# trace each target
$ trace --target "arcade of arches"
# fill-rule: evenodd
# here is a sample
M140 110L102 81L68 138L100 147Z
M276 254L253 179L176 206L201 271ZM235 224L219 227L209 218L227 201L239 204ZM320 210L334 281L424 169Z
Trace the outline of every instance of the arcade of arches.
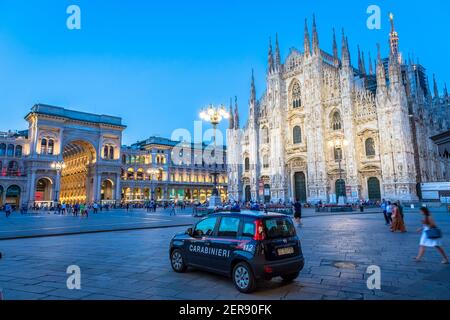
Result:
M96 154L94 147L88 143L83 141L76 141L65 145L63 152L63 159L66 167L61 171L60 188L60 194L59 198L61 202L70 203L80 203L89 202L91 197L88 197L92 191L93 174L95 170Z

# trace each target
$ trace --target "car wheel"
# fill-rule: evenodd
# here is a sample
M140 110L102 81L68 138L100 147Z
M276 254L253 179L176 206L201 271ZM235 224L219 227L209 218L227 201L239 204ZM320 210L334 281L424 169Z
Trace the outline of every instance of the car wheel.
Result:
M170 257L171 263L171 265L174 271L180 273L185 272L187 269L187 267L185 263L181 252L179 249L174 249L176 250L173 250Z
M250 293L254 291L256 286L256 281L253 272L248 264L244 262L240 262L233 267L232 278L235 286L240 292L245 293Z
M286 274L281 276L284 281L287 282L291 282L296 279L299 275L299 272L294 272L296 273Z

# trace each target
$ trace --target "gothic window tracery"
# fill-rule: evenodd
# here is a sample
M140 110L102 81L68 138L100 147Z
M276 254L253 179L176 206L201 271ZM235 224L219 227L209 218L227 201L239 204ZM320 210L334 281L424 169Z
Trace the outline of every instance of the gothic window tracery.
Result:
M332 130L337 131L342 129L342 123L341 116L339 112L340 111L335 111L332 116L331 121L331 126Z
M295 126L293 129L293 143L296 144L300 144L302 141L301 131L301 127L299 126Z
M301 90L298 81L296 81L293 85L291 91L291 100L292 108L296 109L301 107Z
M268 167L269 169L269 156L266 154L264 154L263 157L263 168L267 169Z
M367 138L365 142L365 146L366 156L371 157L371 156L375 156L376 152L375 151L375 143L373 138Z
M244 163L244 169L247 173L250 169L250 161L248 157L246 157Z
M263 127L261 131L261 137L262 143L268 144L270 142L269 139L269 132L267 127Z

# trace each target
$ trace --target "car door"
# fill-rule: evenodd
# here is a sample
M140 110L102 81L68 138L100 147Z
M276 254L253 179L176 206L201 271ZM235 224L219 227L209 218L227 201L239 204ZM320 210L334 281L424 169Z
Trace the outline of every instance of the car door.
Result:
M229 273L230 269L230 265L233 249L234 251L239 244L238 234L242 218L235 216L222 216L218 224L216 236L211 240L211 245L213 256L211 262L216 270L223 273Z
M207 268L210 268L208 260L208 256L210 255L210 250L209 250L211 242L210 238L213 236L216 229L216 226L219 219L215 216L204 219L197 223L193 230L192 235L188 244L187 251L189 255L189 263L195 265Z

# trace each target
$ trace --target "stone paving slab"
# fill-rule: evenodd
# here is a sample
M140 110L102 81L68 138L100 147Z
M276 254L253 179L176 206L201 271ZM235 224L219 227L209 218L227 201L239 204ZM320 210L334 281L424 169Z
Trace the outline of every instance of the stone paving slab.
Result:
M255 293L248 295L240 294L234 287L230 279L196 270L190 270L184 274L174 273L171 269L168 257L170 237L186 228L157 229L88 234L54 237L0 241L0 250L5 256L0 261L0 283L5 299L47 300L64 299L100 300L105 299L195 299L236 300L242 299L263 300L269 299L308 300L351 300L450 299L450 266L440 264L440 258L435 250L428 250L423 263L416 263L412 259L417 252L420 235L413 231L420 226L420 215L416 212L409 212L405 218L409 232L404 234L389 232L381 215L375 214L344 216L329 216L305 219L303 228L298 229L306 261L305 268L293 283L285 284L279 279L263 282ZM68 290L66 286L66 267L73 264L80 265L82 290ZM378 265L381 269L381 290L368 290L366 283L367 279L366 268L370 265ZM445 236L450 234L450 213L436 212L435 217ZM335 262L354 263L354 268L336 268ZM450 236L443 238L444 247L450 252Z

